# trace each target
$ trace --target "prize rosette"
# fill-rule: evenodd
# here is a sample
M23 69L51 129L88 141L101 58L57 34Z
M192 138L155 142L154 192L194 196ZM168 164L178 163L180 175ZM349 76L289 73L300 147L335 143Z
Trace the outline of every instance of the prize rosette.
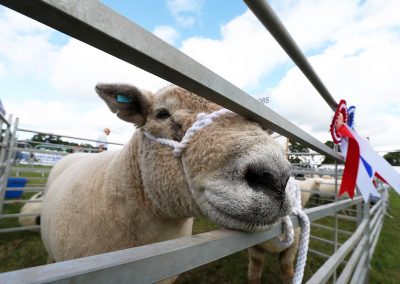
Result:
M339 132L340 127L345 123L347 123L348 117L346 102L345 100L341 100L336 110L330 126L330 131L333 141L335 144L339 144L342 140L343 139L343 135Z

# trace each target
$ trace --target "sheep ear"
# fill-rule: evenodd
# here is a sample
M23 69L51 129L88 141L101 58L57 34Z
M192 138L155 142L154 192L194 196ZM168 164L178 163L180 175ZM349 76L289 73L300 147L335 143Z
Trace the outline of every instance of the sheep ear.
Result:
M95 89L98 94L106 103L112 112L117 114L119 118L125 121L133 123L140 127L145 124L151 103L150 94L146 93L135 87L130 85L124 84L97 84Z

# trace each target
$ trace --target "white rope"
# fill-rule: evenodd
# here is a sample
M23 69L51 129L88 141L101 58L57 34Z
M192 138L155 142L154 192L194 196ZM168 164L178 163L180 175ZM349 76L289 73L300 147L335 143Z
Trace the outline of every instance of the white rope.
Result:
M151 140L155 141L162 144L172 147L174 156L179 157L187 146L189 144L190 140L196 132L212 123L214 119L222 115L230 113L231 114L235 114L227 109L223 108L210 114L200 113L197 116L197 120L193 124L186 132L184 136L180 142L174 140L161 138L157 138L148 132L144 132L144 135Z
M174 140L167 139L161 138L157 138L155 137L151 134L147 132L144 132L144 135L151 140L158 142L158 143L166 145L171 147L174 148L178 146L179 142L178 142Z
M288 195L292 208L291 214L298 216L300 223L301 231L300 235L299 248L294 278L293 283L297 284L301 284L304 274L304 270L307 258L308 246L309 242L310 224L308 217L302 209L301 204L301 194L300 189L292 176L287 183L286 192ZM286 249L293 243L294 239L294 232L293 225L291 221L289 216L285 216L282 220L284 234L283 238L279 237L277 238L278 242L282 249Z
M212 123L214 119L220 116L229 113L234 113L229 110L223 108L219 110L209 114L202 113L198 113L196 122L187 130L182 140L177 147L175 147L173 152L175 157L176 156L180 156L182 152L187 146L191 138L196 132Z

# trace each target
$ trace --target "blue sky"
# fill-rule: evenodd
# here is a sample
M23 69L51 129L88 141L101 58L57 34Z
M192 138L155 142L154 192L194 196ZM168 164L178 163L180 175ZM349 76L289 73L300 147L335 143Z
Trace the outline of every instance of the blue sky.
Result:
M96 139L99 130L108 125L112 130L110 140L125 142L135 129L131 126L118 120L97 97L92 88L97 82L126 82L154 91L168 83L89 46L0 6L0 96L8 112L20 117L21 127ZM103 3L184 52L255 97L270 97L269 107L324 142L329 138L328 127L333 113L275 41L241 1L195 0L105 1ZM371 142L376 149L394 150L400 148L400 86L396 85L400 71L400 20L398 16L400 1L392 0L339 1L331 0L283 0L270 2L272 6L337 101L344 99L357 106L357 129L362 135L371 137Z
M103 0L101 2L148 30L151 31L156 27L162 25L168 25L178 27L183 39L200 34L212 38L220 38L220 26L236 16L245 12L247 8L245 4L241 1L231 1L229 2L217 0L205 1L192 1L192 3L198 3L184 9L180 13L182 16L193 17L194 21L193 25L185 26L179 23L170 8L167 1L163 0L141 1L127 1L121 0L117 1L111 0Z

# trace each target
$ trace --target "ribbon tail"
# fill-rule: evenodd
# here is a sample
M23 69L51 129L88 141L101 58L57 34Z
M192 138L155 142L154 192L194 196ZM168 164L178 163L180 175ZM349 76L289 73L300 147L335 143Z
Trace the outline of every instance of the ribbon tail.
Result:
M351 199L353 198L357 179L358 170L360 153L360 149L357 141L347 127L347 125L343 125L337 130L341 135L348 138L348 146L345 164L345 172L344 170L341 186L339 192L339 196L340 196L347 192Z

